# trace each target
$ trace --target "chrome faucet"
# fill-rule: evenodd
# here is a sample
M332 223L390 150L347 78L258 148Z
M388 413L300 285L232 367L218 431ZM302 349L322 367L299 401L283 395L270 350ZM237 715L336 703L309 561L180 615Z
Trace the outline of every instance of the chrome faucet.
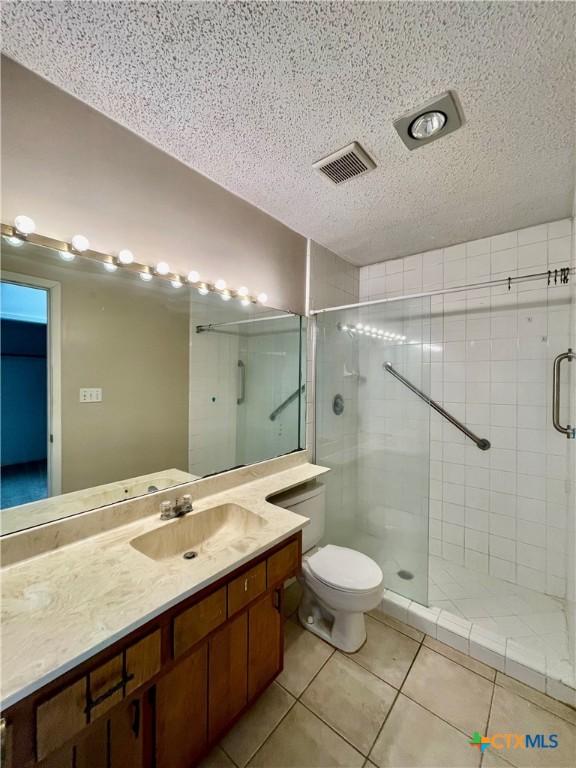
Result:
M193 511L191 496L187 493L174 502L170 500L163 501L160 505L160 520L168 520L183 516L189 512Z

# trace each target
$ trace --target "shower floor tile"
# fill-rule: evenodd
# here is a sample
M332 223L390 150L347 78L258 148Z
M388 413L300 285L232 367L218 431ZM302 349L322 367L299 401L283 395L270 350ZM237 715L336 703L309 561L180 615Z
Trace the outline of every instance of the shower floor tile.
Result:
M527 648L561 660L570 660L566 608L563 600L546 595L486 574L472 573L464 567L432 556L429 567L429 604L461 616L490 631L514 640Z

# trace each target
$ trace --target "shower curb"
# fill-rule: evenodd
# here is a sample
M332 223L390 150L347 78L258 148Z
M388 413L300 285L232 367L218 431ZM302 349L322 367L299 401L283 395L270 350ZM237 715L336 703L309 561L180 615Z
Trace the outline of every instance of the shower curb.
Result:
M444 609L425 606L386 588L380 604L381 611L421 631L463 653L572 707L576 707L576 680L574 667L566 660L560 661L547 657L542 653L525 648L513 639L498 635Z

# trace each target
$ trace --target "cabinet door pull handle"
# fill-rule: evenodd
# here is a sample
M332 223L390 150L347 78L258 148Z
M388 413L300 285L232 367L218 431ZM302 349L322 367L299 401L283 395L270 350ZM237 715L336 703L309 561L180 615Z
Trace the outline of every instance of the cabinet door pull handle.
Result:
M247 578L246 577L244 584L244 591L247 592L248 590L248 583L249 579Z
M6 720L3 716L0 720L0 764L4 766L6 759L7 725Z
M134 678L134 674L123 675L122 679L102 694L94 699L89 697L84 711L88 714L90 714L92 709L94 708L118 691L123 689L127 682L128 682Z
M273 603L274 607L278 612L280 609L280 595L279 590L274 590L273 597Z
M138 738L140 731L140 701L137 699L132 702L133 714L132 724L131 728L135 738Z

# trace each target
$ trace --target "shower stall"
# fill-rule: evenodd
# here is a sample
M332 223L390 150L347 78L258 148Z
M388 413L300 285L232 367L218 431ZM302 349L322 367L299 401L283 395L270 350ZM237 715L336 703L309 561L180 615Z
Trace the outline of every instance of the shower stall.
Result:
M573 426L576 419L576 358L569 350L574 349L574 275L563 271L563 283L552 271L315 311L316 368L315 461L333 470L326 479L328 512L325 542L351 547L371 556L382 568L386 590L430 609L436 617L442 611L473 631L499 640L507 653L520 645L529 665L573 685L575 643L574 606L576 574L574 533L576 510L574 498L576 443Z

